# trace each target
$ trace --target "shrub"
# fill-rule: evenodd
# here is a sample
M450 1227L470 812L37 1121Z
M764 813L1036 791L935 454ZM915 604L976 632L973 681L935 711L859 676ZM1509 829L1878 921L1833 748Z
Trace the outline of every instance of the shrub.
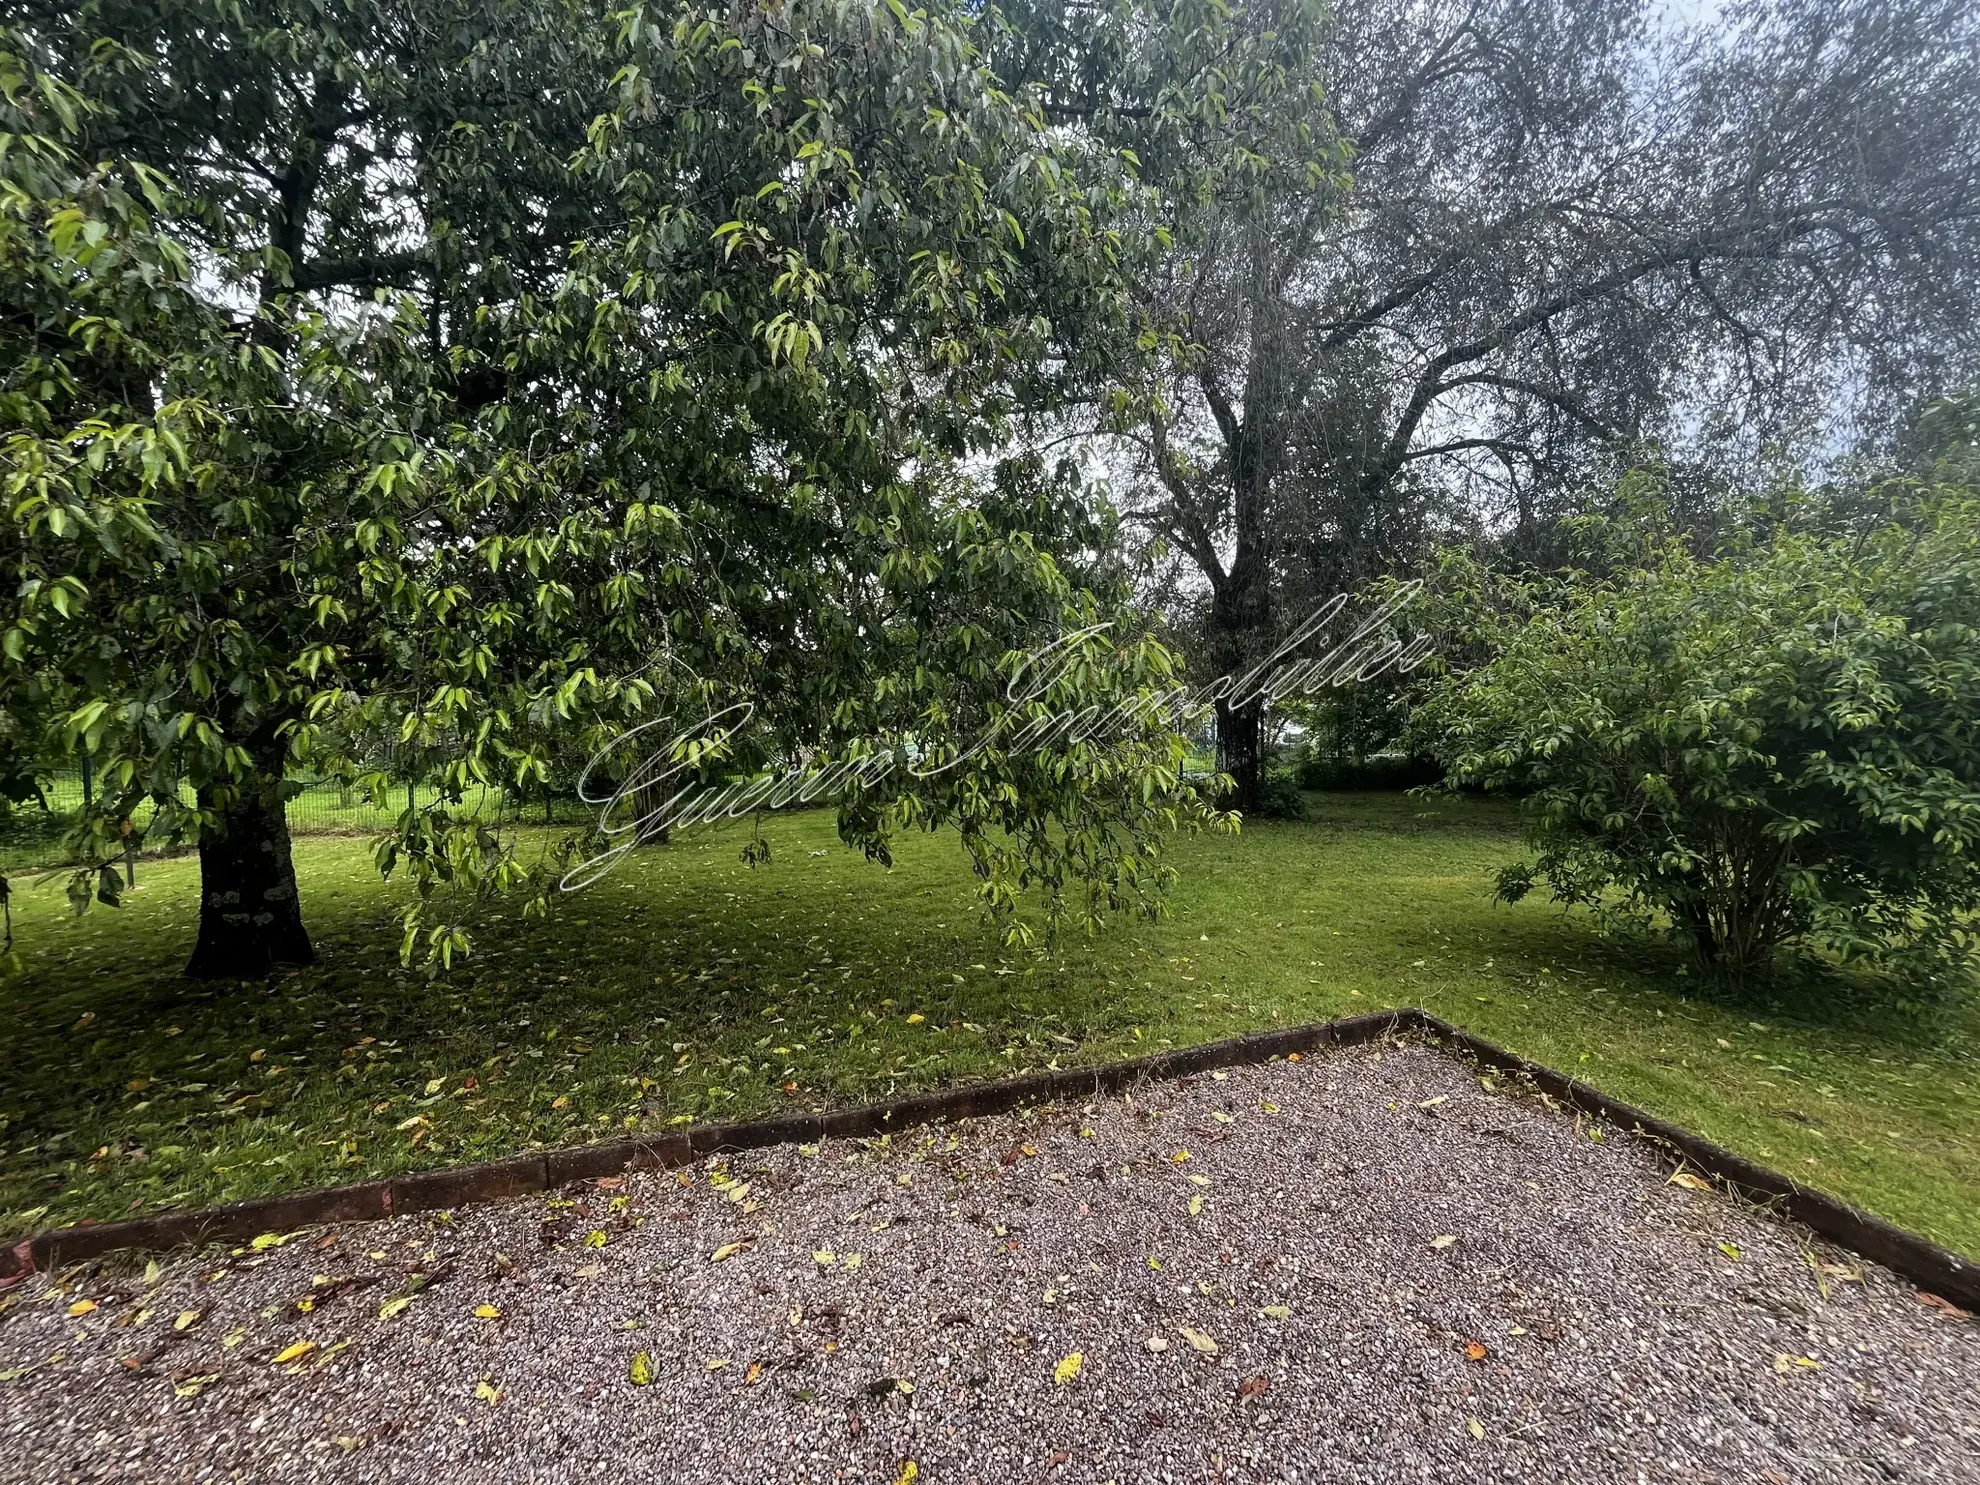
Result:
M1672 540L1649 543L1638 565L1599 579L1575 572L1529 581L1488 576L1468 555L1446 557L1441 591L1471 599L1465 626L1489 659L1430 685L1412 726L1446 766L1445 783L1519 792L1537 858L1504 871L1497 892L1512 901L1544 882L1555 900L1617 919L1660 925L1688 940L1702 965L1736 979L1764 969L1780 946L1800 941L1931 984L1970 976L1976 961L1975 911L1980 896L1980 504L1964 490L1921 496L1898 516L1848 535L1812 535L1785 521L1705 559Z

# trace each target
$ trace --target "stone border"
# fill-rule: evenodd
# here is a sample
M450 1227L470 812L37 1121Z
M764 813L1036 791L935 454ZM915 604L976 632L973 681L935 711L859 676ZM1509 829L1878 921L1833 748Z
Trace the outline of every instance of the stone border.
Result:
M870 1137L938 1122L1007 1113L1026 1106L1116 1094L1137 1085L1412 1033L1525 1080L1541 1093L1649 1140L1706 1173L1745 1200L1764 1205L1965 1309L1980 1311L1980 1266L1828 1195L1803 1188L1788 1178L1414 1007L1247 1035L1092 1068L1037 1073L832 1112L742 1123L701 1125L679 1133L523 1155L483 1165L421 1172L383 1181L256 1199L195 1211L52 1229L0 1250L0 1288L27 1275L124 1249L157 1251L214 1241L245 1241L263 1233L394 1216L546 1191L632 1169L675 1169L709 1155L797 1142Z

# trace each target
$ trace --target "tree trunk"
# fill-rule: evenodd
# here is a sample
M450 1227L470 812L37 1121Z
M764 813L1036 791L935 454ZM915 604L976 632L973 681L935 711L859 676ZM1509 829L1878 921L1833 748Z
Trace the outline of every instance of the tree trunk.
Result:
M1258 812L1261 795L1263 750L1264 702L1254 698L1235 706L1220 700L1216 705L1219 770L1232 778L1232 789L1224 802L1225 807L1249 814Z
M264 979L278 967L313 964L315 953L302 920L280 772L253 780L223 816L220 828L203 831L200 842L201 894L198 938L185 974L196 979ZM201 808L213 808L212 794L201 789Z

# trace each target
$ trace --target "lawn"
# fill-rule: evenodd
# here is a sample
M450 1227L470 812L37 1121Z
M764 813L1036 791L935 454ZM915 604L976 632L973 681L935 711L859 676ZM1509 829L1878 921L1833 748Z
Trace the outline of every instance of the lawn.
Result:
M1180 843L1174 915L1040 951L1004 951L973 908L973 881L952 838L909 838L889 871L844 850L820 811L765 820L772 861L753 870L739 861L740 827L645 850L545 921L499 916L481 926L476 956L441 980L397 965L396 887L378 883L362 838L299 838L296 860L321 965L265 985L193 985L176 974L191 945L198 864L190 858L145 862L125 907L69 919L59 883L16 880L15 931L27 973L0 985L13 1034L0 1087L0 1237L53 1224L343 1182L684 1123L867 1100L950 1081L1095 1061L1390 1005L1417 1004L1968 1254L1980 1257L1980 1003L1972 996L1932 1015L1903 1015L1871 987L1800 979L1764 998L1702 993L1666 947L1604 940L1543 904L1493 905L1491 872L1519 849L1510 814L1496 804L1387 795L1310 796L1311 818Z

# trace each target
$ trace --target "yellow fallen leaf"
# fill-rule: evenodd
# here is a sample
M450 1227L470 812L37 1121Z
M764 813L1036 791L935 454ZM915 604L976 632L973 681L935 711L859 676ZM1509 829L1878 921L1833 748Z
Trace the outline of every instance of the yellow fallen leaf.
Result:
M584 1246L589 1249L599 1249L606 1245L607 1237L603 1231L594 1229L585 1237Z
M1709 1182L1688 1171L1679 1170L1669 1178L1668 1183L1687 1189L1697 1191L1708 1191L1712 1189Z
M1282 1320L1290 1319L1292 1313L1289 1307L1282 1305L1269 1305L1261 1308L1259 1312L1261 1316Z
M899 1473L893 1485L911 1485L917 1480L919 1473L918 1465L912 1458L902 1460Z
M919 1013L912 1013L906 1019L907 1025L922 1024L926 1017Z
M752 1385L762 1376L763 1368L761 1362L751 1362L746 1372L744 1385Z
M1442 1250L1454 1244L1458 1240L1455 1234L1443 1234L1432 1238L1429 1245L1435 1250Z
M1268 1101L1263 1101L1260 1105L1261 1110L1269 1114L1275 1114L1281 1111L1280 1106L1274 1102Z
M491 1303L483 1303L475 1308L474 1315L478 1318L492 1320L500 1317L501 1312L497 1306Z
M198 1310L189 1310L180 1313L173 1322L173 1330L178 1331L184 1331L201 1317L202 1312Z
M1218 1354L1219 1347L1215 1339L1206 1333L1185 1327L1178 1327L1179 1332L1198 1352L1208 1355Z
M654 1379L654 1369L650 1351L642 1350L632 1356L629 1367L629 1379L633 1384L642 1386L649 1385Z
M863 1261L863 1254L855 1252L845 1255L841 1261L842 1268L846 1270L858 1269Z
M439 1093L444 1086L446 1081L444 1077L435 1077L427 1082L425 1086L425 1095L430 1097Z
M401 1296L386 1300L380 1307L378 1317L382 1320L388 1320L393 1318L404 1311L411 1303L411 1296Z
M303 1340L292 1343L273 1358L272 1365L283 1365L300 1359L316 1349L316 1342L308 1340Z
M1190 1216L1199 1216L1204 1208L1204 1198L1200 1193L1191 1196L1188 1206Z
M1734 1244L1722 1241L1717 1244L1718 1250L1728 1258L1737 1261L1741 1256L1741 1250Z
M1776 1353L1774 1360L1775 1369L1778 1374L1786 1375L1795 1369L1816 1370L1822 1368L1823 1363L1812 1358L1786 1353Z
M272 1233L262 1233L253 1239L250 1246L254 1251L259 1252L281 1246L288 1241L288 1235Z
M711 1255L710 1262L722 1262L744 1249L746 1242L740 1241L720 1245Z
M813 1252L812 1256L815 1263L825 1266L833 1265L838 1260L835 1251L822 1249Z
M711 1372L725 1368L731 1364L730 1360L726 1358L705 1358L705 1369Z
M1079 1374L1083 1360L1083 1354L1075 1351L1058 1362L1054 1370L1054 1381L1061 1385L1068 1383Z
M1466 1424L1467 1430L1474 1439L1482 1441L1485 1435L1484 1429L1480 1422L1474 1417L1467 1417Z
M502 1394L501 1388L485 1379L477 1383L473 1395L479 1400L485 1401L492 1408L499 1400Z
M192 1376L174 1384L175 1397L195 1397L209 1384L218 1379L219 1373Z
M69 1305L67 1313L73 1317L78 1317L95 1311L98 1307L97 1301L88 1299L81 1299Z
M1447 1101L1447 1096L1440 1095L1418 1102L1417 1107L1423 1110L1430 1110Z
M1170 1157L1171 1163L1182 1163L1187 1161L1191 1158L1189 1152L1185 1149L1180 1149Z

